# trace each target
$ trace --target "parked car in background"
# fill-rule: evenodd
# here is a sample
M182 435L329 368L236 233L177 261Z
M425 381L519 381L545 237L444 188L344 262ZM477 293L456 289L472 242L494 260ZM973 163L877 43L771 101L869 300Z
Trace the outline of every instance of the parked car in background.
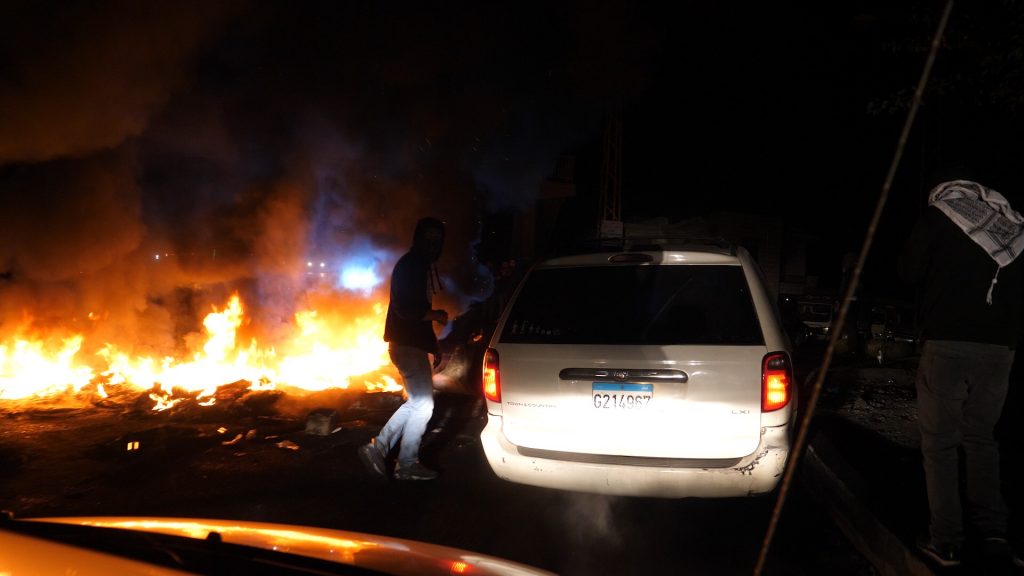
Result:
M797 407L789 342L756 262L744 248L722 242L645 242L634 240L613 249L556 257L534 264L516 289L493 334L483 362L483 385L489 419L480 436L490 467L501 478L518 483L583 492L664 498L757 496L772 492L781 478L789 454Z
M828 339L832 328L834 313L836 309L835 299L828 297L806 297L798 301L798 314L801 321L807 328L813 338L822 339Z
M870 332L869 337L865 343L865 353L869 356L874 357L880 365L889 360L897 360L918 354L919 340L916 329L913 305L901 302L879 300L874 303L870 312Z

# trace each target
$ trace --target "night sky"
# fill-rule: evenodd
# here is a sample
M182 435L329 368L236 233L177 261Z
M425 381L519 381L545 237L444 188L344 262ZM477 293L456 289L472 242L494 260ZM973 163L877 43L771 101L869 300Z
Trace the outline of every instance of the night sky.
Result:
M389 262L408 245L412 225L422 214L443 217L450 227L444 264L456 291L468 301L487 294L473 250L492 215L516 216L529 207L562 153L577 156L578 208L593 209L597 198L602 129L611 115L623 125L622 208L627 220L661 215L674 221L724 210L771 215L820 237L820 266L861 245L943 5L942 1L872 2L679 3L638 6L631 2L443 3L439 6L400 2L49 2L10 0L0 4L0 332L29 310L66 321L92 309L108 310L118 331L166 321L183 289L208 293L212 302L241 282L268 308L286 316L297 263L315 255L358 254L375 262ZM968 153L997 190L1011 192L1021 185L1020 105L1024 103L1023 17L1012 1L958 2L876 243L880 264L921 209L928 173L947 159ZM173 254L173 263L154 268L153 254Z

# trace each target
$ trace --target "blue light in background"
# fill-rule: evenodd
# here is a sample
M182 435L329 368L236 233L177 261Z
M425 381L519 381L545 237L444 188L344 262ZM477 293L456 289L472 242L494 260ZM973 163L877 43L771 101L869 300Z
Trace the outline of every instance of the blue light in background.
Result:
M386 268L394 258L393 254L388 250L375 247L372 243L364 238L349 244L343 252L330 260L330 274L336 287L345 290L362 294L368 296L383 283L386 278Z
M374 264L349 263L344 265L340 273L339 280L341 285L344 289L352 291L369 292L381 283L382 279L377 275Z

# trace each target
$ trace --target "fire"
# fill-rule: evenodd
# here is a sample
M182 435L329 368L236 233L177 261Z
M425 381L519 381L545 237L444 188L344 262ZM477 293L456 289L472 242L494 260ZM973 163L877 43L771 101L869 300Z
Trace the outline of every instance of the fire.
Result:
M387 345L381 338L385 308L381 303L374 303L372 315L353 319L346 330L338 330L314 311L299 312L295 317L301 333L293 342L292 351L280 362L278 376L281 381L300 383L303 388L309 390L320 390L333 387L348 387L348 377L374 372L389 363ZM367 384L368 389L392 389L397 386L393 378L383 374L383 382ZM343 380L339 382L339 369L343 365L348 375L341 375Z
M0 344L0 399L16 399L34 395L45 395L63 392L70 388L76 392L89 383L95 377L91 368L74 364L74 357L80 349L83 338L79 334L65 339L57 349L53 349L44 342L18 339L9 344Z
M390 365L386 343L381 338L386 310L382 303L376 301L360 314L323 313L316 310L304 310L294 315L295 334L280 347L263 347L255 337L240 343L239 331L246 323L245 306L236 292L222 309L215 308L202 321L204 340L201 347L186 359L130 356L111 343L105 343L92 363L80 357L84 338L79 333L65 338L58 343L21 338L0 344L0 400L15 400L78 392L87 386L93 386L97 395L105 397L118 387L150 392L157 411L169 408L182 399L176 391L184 391L201 403L213 403L219 386L245 381L252 390L271 389L282 386L308 391L318 391L334 388L348 389L354 382L369 391L398 391L402 388L388 372ZM98 362L102 369L92 367Z

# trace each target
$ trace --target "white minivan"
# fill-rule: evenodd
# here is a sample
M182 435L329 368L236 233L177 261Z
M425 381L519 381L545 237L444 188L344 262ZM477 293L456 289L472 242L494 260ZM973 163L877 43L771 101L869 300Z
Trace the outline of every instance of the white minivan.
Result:
M518 483L589 493L663 498L756 496L772 492L781 480L795 430L796 402L789 343L758 267L745 248L722 242L636 243L616 249L554 257L535 264L523 278L503 312L486 351L483 366L483 386L488 415L480 440L490 466L499 478Z

